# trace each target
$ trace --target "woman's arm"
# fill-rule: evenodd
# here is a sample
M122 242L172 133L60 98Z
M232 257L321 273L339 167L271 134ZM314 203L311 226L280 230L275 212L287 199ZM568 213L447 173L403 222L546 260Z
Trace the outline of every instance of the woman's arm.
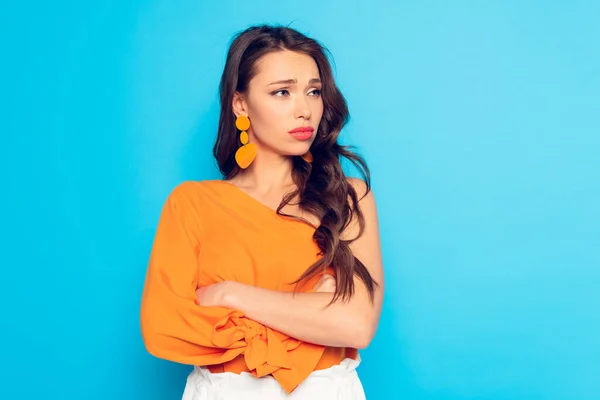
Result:
M383 298L383 273L377 216L375 201L372 191L359 202L365 218L365 229L363 235L350 245L353 254L361 260L379 286L375 286L374 300L372 303L364 284L355 277L355 292L349 302L340 301L328 306L333 297L333 293L291 293L260 288L236 282L223 282L219 289L218 301L222 306L242 311L249 318L278 331L303 341L327 346L365 348L374 336L378 324ZM344 237L354 238L358 231L358 224L354 221L344 233ZM364 182L353 179L358 195L364 193ZM207 301L207 293L200 289L198 293L200 303Z

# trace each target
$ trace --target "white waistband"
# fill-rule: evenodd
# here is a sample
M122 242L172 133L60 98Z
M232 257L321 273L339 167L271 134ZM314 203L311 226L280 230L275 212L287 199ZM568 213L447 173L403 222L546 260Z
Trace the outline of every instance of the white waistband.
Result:
M272 381L275 383L275 379L270 375L264 377L258 378L248 372L243 372L239 374L231 372L213 373L206 367L195 366L193 374L205 379L214 384L228 384L233 379L239 381L244 380L256 382L257 381L263 381L261 382ZM313 371L309 376L307 380L312 378L342 376L350 373L358 367L361 361L360 356L357 356L357 359L347 358L341 361L340 364L325 369Z

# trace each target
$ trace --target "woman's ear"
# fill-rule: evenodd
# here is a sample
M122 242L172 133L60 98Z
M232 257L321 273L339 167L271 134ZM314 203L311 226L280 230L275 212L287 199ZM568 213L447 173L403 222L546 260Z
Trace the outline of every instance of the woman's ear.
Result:
M241 115L248 115L247 111L247 107L245 101L244 96L240 93L236 91L233 96L232 103L232 109L237 118Z

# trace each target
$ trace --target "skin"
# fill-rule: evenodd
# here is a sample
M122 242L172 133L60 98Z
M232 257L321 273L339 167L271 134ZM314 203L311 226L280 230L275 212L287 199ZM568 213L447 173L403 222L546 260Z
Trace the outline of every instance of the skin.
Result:
M335 278L324 274L311 293L289 293L255 287L232 281L226 281L199 288L196 293L200 306L220 306L243 311L248 318L300 340L327 346L365 348L371 341L376 331L382 307L384 283L376 205L373 191L363 197L366 187L362 180L348 179L357 192L365 219L365 230L362 236L350 244L354 256L361 260L377 283L373 303L361 280L355 279L355 293L348 302L339 301L329 306L335 290ZM291 156L302 155L308 151L315 136L307 141L298 141L287 132L299 126L312 126L316 134L323 112L323 103L320 93L319 69L313 58L304 54L287 51L280 51L266 55L257 62L258 74L250 81L247 93L236 93L231 101L235 115L246 115L250 118L249 141L258 147L257 156L250 166L235 177L230 182L266 206L276 209L285 194L293 189ZM305 213L295 205L289 204L282 212L300 216L318 224L316 217ZM343 239L356 238L358 230L358 222L353 220L342 234ZM272 84L272 82L292 79L293 83Z

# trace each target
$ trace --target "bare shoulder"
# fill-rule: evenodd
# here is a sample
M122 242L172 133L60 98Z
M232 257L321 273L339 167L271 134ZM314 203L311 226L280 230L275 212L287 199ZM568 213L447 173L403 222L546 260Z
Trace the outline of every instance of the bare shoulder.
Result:
M350 178L346 178L348 183L353 187L357 195L361 209L365 206L370 208L369 204L372 203L373 208L375 200L373 192L371 188L367 186L366 182L362 179L353 177L348 177Z

